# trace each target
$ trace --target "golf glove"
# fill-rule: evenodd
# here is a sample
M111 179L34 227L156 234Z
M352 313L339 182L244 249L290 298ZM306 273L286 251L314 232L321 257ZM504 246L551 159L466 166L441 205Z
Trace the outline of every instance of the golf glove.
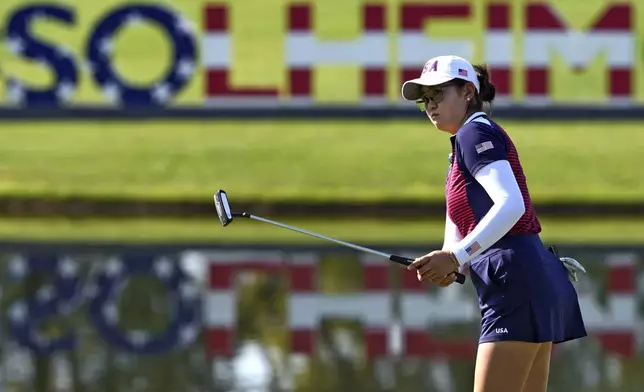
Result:
M576 282L578 281L577 272L583 272L585 275L586 271L585 269L576 259L569 257L560 257L557 255L555 247L553 245L547 249L558 257L568 272L571 279Z
M571 279L576 282L578 281L577 272L582 271L585 275L586 271L585 269L576 259L568 257L559 257L560 260L568 271L568 273Z

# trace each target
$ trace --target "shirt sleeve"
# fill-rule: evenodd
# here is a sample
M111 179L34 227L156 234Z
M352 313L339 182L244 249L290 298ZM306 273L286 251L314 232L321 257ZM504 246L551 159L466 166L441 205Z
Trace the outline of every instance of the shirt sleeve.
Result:
M467 263L487 249L508 233L525 212L525 203L519 187L511 167L507 160L498 160L481 168L477 173L475 178L487 192L494 204L473 230L452 248L452 252L460 264Z
M507 160L507 143L501 132L492 128L486 120L480 120L486 122L480 122L475 120L462 128L456 135L456 139L458 146L461 159L464 164L470 173L475 176L481 168L495 161L502 160Z

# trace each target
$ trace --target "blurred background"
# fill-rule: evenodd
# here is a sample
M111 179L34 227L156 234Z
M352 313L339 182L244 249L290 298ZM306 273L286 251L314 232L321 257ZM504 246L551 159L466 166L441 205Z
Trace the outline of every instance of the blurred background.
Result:
M417 256L441 247L445 213L443 192L450 143L413 104L400 101L401 82L418 76L428 58L451 53L490 65L497 94L493 114L516 143L543 227L542 240L583 263L589 271L576 284L590 337L558 346L554 353L549 391L640 391L644 382L644 272L644 183L640 166L644 160L644 3L639 1L457 0L283 0L45 1L3 0L0 4L0 222L0 391L73 392L142 391L300 391L470 391L472 384L480 317L472 284L439 289L414 282L415 275L385 261L256 221L237 221L222 229L211 199L219 188L227 191L233 208L388 252Z

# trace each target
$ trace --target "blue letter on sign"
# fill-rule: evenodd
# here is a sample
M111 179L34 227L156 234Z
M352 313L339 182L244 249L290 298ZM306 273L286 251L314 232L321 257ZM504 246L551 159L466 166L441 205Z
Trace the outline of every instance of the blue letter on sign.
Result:
M13 78L7 78L6 86L9 98L12 102L26 105L57 106L70 100L77 87L78 71L71 53L60 48L40 41L29 31L36 19L53 19L70 25L74 24L74 13L70 7L60 6L38 5L21 8L8 18L6 38L9 49L15 54L36 61L53 69L55 78L53 85L43 89L28 86Z
M17 272L12 273L16 279L24 284L29 277L38 274L45 274L52 277L54 281L54 285L43 285L31 296L23 300L17 300L11 304L8 311L9 325L18 343L29 348L38 355L50 355L60 351L66 351L75 349L76 340L74 332L70 330L56 337L49 336L40 332L40 326L52 317L70 312L74 309L74 300L80 288L80 281L77 273L78 269L77 263L67 257L59 259L57 255L48 253L41 254L33 253L26 259L17 257L9 261L9 269Z
M137 6L125 6L116 10L99 23L89 41L87 50L87 54L94 77L108 99L113 102L132 106L163 105L169 102L188 82L194 73L196 52L192 28L188 22L180 16L171 11L158 6L139 5ZM123 26L131 22L138 22L142 20L153 21L163 27L172 41L174 53L171 68L167 75L161 80L150 86L140 87L129 85L114 71L111 62L111 45L113 37Z
M132 255L125 261L116 258L105 262L103 270L96 276L96 283L99 289L90 304L91 317L96 328L105 341L115 347L128 352L142 354L156 354L187 346L193 343L198 336L200 327L200 312L199 289L192 282L176 262L165 258L156 258L152 255ZM172 295L172 301L166 305L173 309L173 316L164 330L156 335L146 331L125 331L119 325L118 301L125 283L135 274L154 276L166 285Z

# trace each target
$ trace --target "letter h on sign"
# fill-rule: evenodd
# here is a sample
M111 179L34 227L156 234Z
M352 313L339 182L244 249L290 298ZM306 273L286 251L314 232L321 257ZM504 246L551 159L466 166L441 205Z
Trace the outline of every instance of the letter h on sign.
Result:
M313 100L314 70L316 66L327 64L359 65L363 67L362 76L363 95L368 99L384 100L386 91L386 69L388 65L388 40L386 32L386 9L384 5L362 5L363 36L349 42L322 41L315 37L313 23L314 6L307 4L288 5L288 33L286 43L286 63L288 70L288 92L291 99L303 101ZM235 97L275 99L278 94L277 88L236 88L231 86L229 71L232 67L232 41L228 29L228 9L223 5L208 5L205 14L204 63L206 68L206 95L211 101Z

